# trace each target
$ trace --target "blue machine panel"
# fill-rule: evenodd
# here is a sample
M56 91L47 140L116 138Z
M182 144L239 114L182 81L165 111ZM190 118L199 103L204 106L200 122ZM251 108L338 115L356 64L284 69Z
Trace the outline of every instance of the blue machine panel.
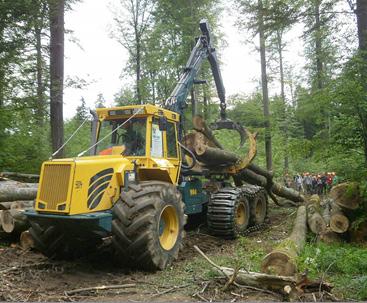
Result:
M183 201L185 204L185 214L197 214L203 212L203 205L208 202L208 197L206 193L202 189L202 184L201 180L197 178L190 179L192 180L182 182L179 187L180 191L182 195Z

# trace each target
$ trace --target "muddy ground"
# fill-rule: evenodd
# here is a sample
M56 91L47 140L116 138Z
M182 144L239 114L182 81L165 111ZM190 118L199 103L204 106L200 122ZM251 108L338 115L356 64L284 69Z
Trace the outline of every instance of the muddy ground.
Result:
M208 263L194 250L193 246L197 245L211 258L221 265L234 267L241 255L251 261L251 258L261 258L264 251L268 252L275 243L286 237L291 227L295 214L295 208L279 208L272 205L270 212L270 222L263 230L253 232L245 238L230 241L215 238L207 234L204 225L200 225L187 231L183 250L180 254L179 259L169 268L161 272L151 273L132 271L117 268L106 255L69 262L58 262L48 260L37 252L21 250L17 244L10 241L1 243L0 250L0 301L126 301L133 302L166 301L221 301L258 300L279 301L283 299L275 294L269 294L254 290L244 289L240 290L231 288L224 292L221 290L225 281L218 279ZM132 284L129 288L82 291L72 294L67 292L81 288L108 285L121 285ZM249 263L242 265L253 270L258 270ZM256 251L262 252L258 257Z

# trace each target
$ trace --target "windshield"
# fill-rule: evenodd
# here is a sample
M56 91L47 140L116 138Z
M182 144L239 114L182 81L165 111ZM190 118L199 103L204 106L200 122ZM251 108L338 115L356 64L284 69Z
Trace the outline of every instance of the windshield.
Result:
M97 141L111 133L113 130L117 130L108 137L97 145L97 154L102 155L117 154L121 154L125 156L145 156L146 150L146 118L134 118L126 122L127 119L108 121L103 121L100 127L99 137Z

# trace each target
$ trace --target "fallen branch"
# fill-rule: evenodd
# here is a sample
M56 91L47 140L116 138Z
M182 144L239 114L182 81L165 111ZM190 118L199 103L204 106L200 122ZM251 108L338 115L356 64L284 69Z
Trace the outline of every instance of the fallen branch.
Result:
M266 274L265 273L249 272L242 270L238 270L237 274L235 274L236 270L232 269L233 268L222 267L216 264L211 260L196 246L194 246L195 250L199 252L202 257L206 260L220 273L227 278L230 279L234 276L234 280L233 285L242 288L251 288L255 290L262 291L276 291L282 294L284 293L284 287L288 285L292 288L295 288L297 283L296 278L292 277L278 276Z
M74 294L86 291L104 290L113 289L131 288L136 286L135 282L134 284L130 284L114 285L105 285L90 287L75 289L76 290L64 291L65 295L69 296Z

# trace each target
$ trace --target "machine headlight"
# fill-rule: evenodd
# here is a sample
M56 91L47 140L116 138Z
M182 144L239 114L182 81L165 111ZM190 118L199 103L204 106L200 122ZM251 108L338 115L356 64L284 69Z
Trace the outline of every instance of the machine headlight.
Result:
M130 172L126 172L127 176L127 180L130 182L134 182L135 180L135 172L133 171L128 171Z

